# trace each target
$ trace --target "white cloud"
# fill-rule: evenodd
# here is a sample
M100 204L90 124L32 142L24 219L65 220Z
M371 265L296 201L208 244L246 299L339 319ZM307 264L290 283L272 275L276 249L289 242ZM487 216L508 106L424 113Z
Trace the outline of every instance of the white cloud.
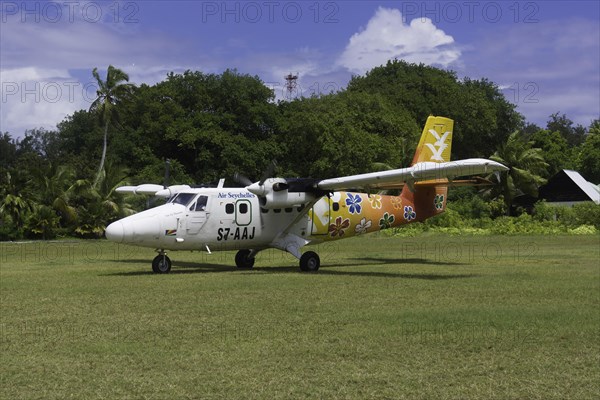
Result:
M459 59L461 52L454 43L454 39L435 26L430 19L426 18L413 19L410 24L406 24L399 10L380 7L369 21L364 29L351 37L344 51L337 61L338 65L342 66L355 73L363 73L376 66L384 64L389 60L396 58L405 60L409 62L422 63L430 65L440 65L446 67Z
M8 131L15 137L21 137L25 130L40 127L52 129L67 116L78 110L88 108L95 96L95 84L91 72L94 67L98 67L102 76L110 64L129 72L131 82L153 84L165 78L168 72L186 70L178 64L171 66L163 60L179 60L185 45L169 40L166 36L153 33L139 34L137 25L116 24L110 21L89 22L82 18L80 13L75 13L72 21L66 12L58 22L50 22L45 17L36 21L33 15L24 22L21 15L9 15L2 22L2 35L0 39L0 132ZM106 16L110 10L104 9ZM85 2L78 5L84 7Z
M86 91L84 86L65 69L49 69L33 67L25 67L23 68L6 69L0 71L0 98L2 106L0 112L0 132L9 131L13 136L20 137L26 129L39 128L54 129L56 124L75 111L90 106L87 100L90 96ZM90 88L92 95L95 88Z

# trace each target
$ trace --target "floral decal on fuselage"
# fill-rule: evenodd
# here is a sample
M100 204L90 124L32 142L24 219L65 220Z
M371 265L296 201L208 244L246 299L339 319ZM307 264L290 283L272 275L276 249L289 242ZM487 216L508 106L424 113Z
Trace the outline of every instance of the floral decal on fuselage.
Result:
M361 203L362 199L359 194L353 195L352 193L348 193L345 202L348 207L350 213L353 214L360 214L362 209Z
M404 209L404 218L406 221L410 221L416 218L416 212L414 211L412 206L405 206Z
M333 237L337 237L335 236L343 237L345 233L345 231L350 225L350 219L346 218L347 219L342 219L342 217L340 216L336 218L335 223L329 225L329 232L332 238Z

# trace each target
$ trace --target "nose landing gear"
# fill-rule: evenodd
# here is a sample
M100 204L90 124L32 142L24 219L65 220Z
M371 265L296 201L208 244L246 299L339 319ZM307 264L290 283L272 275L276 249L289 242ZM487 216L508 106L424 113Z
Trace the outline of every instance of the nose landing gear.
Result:
M169 273L171 269L172 263L169 257L167 257L164 251L160 251L158 255L153 259L152 264L152 269L154 273L163 274Z

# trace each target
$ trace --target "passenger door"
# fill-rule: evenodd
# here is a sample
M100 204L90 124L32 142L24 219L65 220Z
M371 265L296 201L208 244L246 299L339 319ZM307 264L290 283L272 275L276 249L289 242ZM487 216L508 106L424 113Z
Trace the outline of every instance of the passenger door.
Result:
M252 220L252 211L251 202L246 199L241 199L236 201L235 208L235 221L238 226L246 226L250 224Z
M208 196L200 195L192 204L188 209L186 229L188 235L194 235L198 233L202 228L206 222L208 218L209 214L206 210L208 205Z

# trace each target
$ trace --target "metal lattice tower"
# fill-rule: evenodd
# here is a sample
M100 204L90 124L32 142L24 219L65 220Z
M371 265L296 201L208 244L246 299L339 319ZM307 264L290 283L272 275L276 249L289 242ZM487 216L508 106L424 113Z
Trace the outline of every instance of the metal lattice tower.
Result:
M291 73L284 77L286 81L286 98L289 100L293 99L292 98L294 93L297 89L297 85L298 73L294 75Z

